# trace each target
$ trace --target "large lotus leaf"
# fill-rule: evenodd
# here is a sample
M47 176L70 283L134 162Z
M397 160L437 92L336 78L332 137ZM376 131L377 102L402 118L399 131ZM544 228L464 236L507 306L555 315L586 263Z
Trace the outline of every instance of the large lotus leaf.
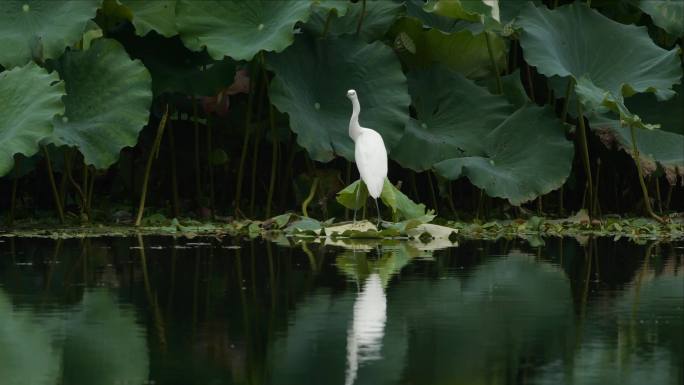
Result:
M8 71L0 72L0 133L0 176L7 174L13 167L15 154L22 154L29 157L39 150L39 142L52 134L53 129L52 120L54 116L64 112L64 105L61 99L65 92L64 83L60 82L56 73L50 73L30 62L27 66L12 69Z
M362 126L374 129L382 135L387 148L391 150L403 134L403 127L408 117L408 106L410 101L406 88L406 80L399 63L391 49L380 42L368 44L351 37L324 39L312 39L301 35L293 45L281 54L268 56L267 64L276 74L269 88L270 100L281 111L289 114L290 126L297 135L297 142L308 151L312 159L323 162L332 160L336 153L353 162L354 156L354 144L347 133L351 112L351 103L346 97L346 91L353 88L357 91L361 105L360 122Z
M59 57L66 47L79 40L88 21L95 16L97 8L103 0L81 0L77 1L61 0L2 0L0 4L0 57L0 65L9 68L22 65L33 59L40 61Z
M76 146L83 155L86 163L100 169L106 169L118 160L120 149L134 146L137 142L138 134L147 123L152 96L150 74L140 60L131 60L119 42L108 39L97 39L88 51L69 51L55 64L61 76L66 81L67 95L63 99L66 106L66 117L54 119L55 131L49 142L58 145Z
M640 0L638 4L643 11L650 15L656 25L662 28L669 33L675 36L680 37L684 36L684 0Z
M133 309L122 306L115 301L114 295L103 289L86 292L76 312L67 320L66 333L63 349L64 362L63 367L63 384L142 384L148 379L149 365L148 349L145 334L145 327L136 322L136 315Z
M570 173L574 151L572 143L565 138L563 125L550 107L539 107L535 105L526 105L499 123L497 127L479 139L485 148L481 155L457 157L437 163L434 167L437 172L448 179L453 180L465 175L473 184L482 189L490 196L508 199L511 204L519 205L560 187L564 182Z
M409 40L414 49L399 49L399 57L411 68L423 68L430 67L435 61L449 68L462 73L471 78L484 78L494 74L487 46L485 32L475 34L469 30L465 29L449 34L443 32L437 29L424 29L421 21L410 17L406 17L399 20L392 28L390 34L394 37L395 41L401 43L403 38ZM498 68L504 68L506 52L504 42L499 36L490 36L492 48Z
M252 0L248 1L238 0L210 1L202 0L179 0L176 11L178 29L185 45L192 50L199 51L205 47L213 59L221 60L225 55L237 60L250 60L262 50L280 52L292 44L294 37L293 31L296 23L307 20L311 6L311 1L287 0L276 1L262 0Z
M399 2L384 0L379 1L367 1L366 4L360 32L360 36L365 40L369 42L381 39L403 10L403 5ZM363 2L359 1L358 2L349 4L348 10L344 16L333 16L328 25L328 36L352 35L356 33L363 6ZM324 9L316 9L312 14L310 19L303 27L315 36L322 36L328 22L328 12Z
M406 2L406 15L420 20L425 27L438 29L446 33L450 33L467 28L478 28L477 33L482 32L483 28L482 24L478 22L476 23L443 16L433 12L428 12L424 9L425 3L423 0L410 0Z
M564 77L572 76L578 83L574 90L589 113L591 109L609 109L621 115L621 119L638 126L645 126L624 105L624 98L640 92L653 92L662 100L673 96L672 85L678 83L682 75L679 56L676 48L668 51L655 45L648 35L646 28L620 24L581 4L574 3L554 10L528 5L518 18L518 25L523 29L520 39L526 61L547 77L557 76Z
M438 67L427 70L412 71L408 76L409 88L417 118L411 118L406 125L405 133L392 153L392 158L404 167L419 171L430 169L435 163L452 158L471 155L480 155L486 152L487 145L482 139L516 110L503 97L490 94L487 89L478 86L460 74Z
M656 170L656 163L662 167L669 182L674 185L679 177L684 177L684 113L682 106L684 100L680 91L676 98L663 102L659 102L650 94L640 94L627 99L627 105L645 119L661 125L661 129L645 130L637 130L635 134L640 161L645 173L649 174ZM618 148L633 156L632 149L631 128L621 125L617 116L608 114L601 116L595 116L591 118L590 125L592 129L606 146Z
M166 37L170 37L177 34L175 11L177 0L120 0L122 4L129 9L132 15L132 22L138 35L143 36L153 30Z
M122 42L131 56L140 59L151 73L152 79L152 88L155 96L165 93L180 93L188 95L207 96L214 96L222 89L228 86L234 81L235 69L235 62L228 57L220 61L215 61L205 52L195 52L187 49L178 36L167 38L154 33L139 37L131 35Z

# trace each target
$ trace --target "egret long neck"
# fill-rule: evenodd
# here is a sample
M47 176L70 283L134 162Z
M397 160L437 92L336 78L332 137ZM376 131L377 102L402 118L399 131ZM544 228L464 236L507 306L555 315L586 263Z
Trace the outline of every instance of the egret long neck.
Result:
M358 119L360 111L360 105L357 98L351 98L353 109L352 114L349 125L349 136L355 141L357 137L361 134L361 128Z

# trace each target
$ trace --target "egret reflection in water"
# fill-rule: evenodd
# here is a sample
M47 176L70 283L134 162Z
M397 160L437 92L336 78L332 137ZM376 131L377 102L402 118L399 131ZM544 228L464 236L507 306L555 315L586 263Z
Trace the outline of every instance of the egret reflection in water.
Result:
M347 339L347 367L345 385L352 385L356 378L359 365L365 362L380 359L386 319L387 301L379 273L372 273L366 280L361 291L358 295L354 305L353 318Z

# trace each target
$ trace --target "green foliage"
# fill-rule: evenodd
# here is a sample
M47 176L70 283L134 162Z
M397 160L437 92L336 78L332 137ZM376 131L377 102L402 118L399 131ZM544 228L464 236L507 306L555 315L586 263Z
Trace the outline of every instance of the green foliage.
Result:
M56 115L64 113L64 105L60 99L65 95L64 83L60 82L56 73L50 73L34 64L30 63L22 67L18 67L8 71L0 72L0 130L0 177L12 171L15 154L22 154L26 156L31 156L39 150L39 142L53 133L52 119Z
M402 139L392 153L392 157L403 166L418 171L429 170L434 164L457 155L464 156L484 153L486 144L481 139L515 110L503 97L490 94L486 89L478 86L461 75L439 67L435 67L431 69L414 71L408 74L410 92L416 113L416 118L411 118L407 124ZM430 151L422 150L430 147Z
M55 132L48 142L58 145L75 146L83 155L86 163L94 166L98 169L106 169L117 161L122 148L136 145L139 133L148 121L149 110L152 99L150 74L140 61L131 60L118 42L107 39L100 39L95 41L88 51L69 51L55 64L59 73L66 82L67 96L63 99L67 109L65 116L54 118Z
M382 197L399 222L383 232L402 234L432 219L433 214L411 201L432 198L433 209L459 217L467 208L502 213L564 186L568 187L550 203L560 213L596 205L593 194L605 199L606 186L627 183L618 200L635 209L634 191L650 203L649 190L662 211L681 210L678 182L684 173L681 83L682 0L662 2L649 0L611 1L575 2L470 0L347 1L343 0L156 0L0 1L0 174L38 184L30 188L2 179L3 201L32 202L21 195L46 188L33 169L47 167L53 202L81 202L78 218L87 218L92 194L100 196L104 186L116 186L104 194L115 200L135 201L146 159L151 159L153 185L149 197L163 218L172 218L189 209L206 219L224 213L253 218L296 207L308 196L309 212L329 218L343 215L334 195L346 207L360 207L366 199L354 200L357 184L344 187L352 178L352 165L336 158L354 161L354 144L347 134L351 107L345 91L356 88L361 104L360 123L381 133L389 153L391 183L408 183L411 199L388 182ZM150 158L150 138L167 105L171 113L159 147ZM574 125L581 113L604 147L592 136L584 142L584 128L569 131L558 117ZM604 159L600 186L582 196L593 170L600 169L598 159ZM632 156L633 144L639 151L639 173L625 156L610 151L616 147ZM88 172L87 165L103 170L118 162L123 152L125 161L106 175ZM298 226L323 228L323 222L297 218ZM65 146L77 148L80 155L64 163ZM482 200L474 187L508 202ZM50 161L37 155L39 144L49 145ZM673 190L661 195L659 181L666 178ZM249 211L244 210L243 188L249 188ZM416 172L425 172L428 183L416 183ZM53 176L70 170L76 181ZM653 177L649 183L635 183L639 174ZM573 142L574 138L582 158L574 160ZM631 143L633 127L650 128L636 131L636 143ZM444 177L433 187L433 172ZM12 174L15 156L23 162ZM259 232L259 225L251 225L251 236Z
M617 23L582 4L573 3L554 10L528 5L520 15L516 25L522 28L520 39L526 60L542 74L548 76L573 77L576 82L575 92L588 113L602 113L610 110L619 114L621 119L643 127L643 123L624 106L624 98L640 92L653 92L662 100L675 96L671 88L683 76L677 49L668 51L655 45L644 28Z
M411 68L431 68L436 61L446 68L459 72L470 78L482 78L494 74L487 48L485 32L474 33L466 28L448 34L436 29L424 29L421 22L417 19L411 18L401 18L393 27L391 32L395 39L395 45L401 45L400 39L409 40L414 49L399 49L399 57ZM492 47L497 65L500 69L505 64L505 42L497 36L492 38Z
M481 139L484 149L480 154L465 155L435 164L434 168L440 175L453 180L465 175L476 186L486 191L488 195L508 199L512 205L519 205L560 187L569 175L574 152L572 144L566 140L563 125L555 116L551 108L528 105L521 108L501 122Z
M0 43L0 65L9 68L23 65L32 60L42 61L59 57L65 48L79 40L88 22L94 15L103 0L81 0L77 1L61 0L26 1L22 0L3 0L0 4L0 35L2 39Z
M225 56L238 60L250 60L261 51L270 51L281 52L293 42L294 38L293 30L296 23L307 19L310 12L310 2L293 0L272 1L264 0L242 1L238 0L214 1L179 0L177 8L177 27L185 45L192 50L199 51L205 47L210 55L218 61Z
M638 0L638 5L643 11L651 16L655 24L676 37L680 37L684 36L684 0L670 0L666 1L660 0Z
M425 219L424 222L429 222L435 216L431 216L431 212L426 212L426 208L424 204L417 204L410 199L386 179L383 188L380 198L384 204L392 209L393 214L396 214L400 219L409 220L418 218ZM361 180L357 180L337 193L337 202L349 209L359 209L364 206L368 197L368 191L365 185Z
M171 37L179 33L176 24L176 14L175 12L177 0L156 0L152 1L140 0L120 0L122 5L129 9L132 15L132 22L138 35L143 36L147 35L150 31L154 31L166 37Z
M270 101L281 111L289 115L291 129L297 134L297 143L306 149L312 159L323 162L330 161L336 154L353 161L353 143L348 134L348 129L351 103L346 97L347 90L356 89L362 107L359 119L362 126L375 129L382 135L386 146L390 150L400 140L408 114L409 97L406 88L406 79L396 58L389 48L380 42L367 44L351 37L333 38L322 40L301 36L284 53L267 55L268 67L276 73L270 88Z

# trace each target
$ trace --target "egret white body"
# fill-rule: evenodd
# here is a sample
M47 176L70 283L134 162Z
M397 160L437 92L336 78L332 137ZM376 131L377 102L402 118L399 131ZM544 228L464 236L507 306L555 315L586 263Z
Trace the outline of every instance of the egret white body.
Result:
M371 129L360 126L359 122L360 106L357 95L355 90L348 90L347 97L351 100L353 109L349 125L349 135L355 144L355 162L362 181L366 184L369 194L375 201L378 212L378 224L380 221L380 214L377 199L381 195L387 174L388 168L387 152L381 135L377 132ZM355 221L356 210L353 217Z

